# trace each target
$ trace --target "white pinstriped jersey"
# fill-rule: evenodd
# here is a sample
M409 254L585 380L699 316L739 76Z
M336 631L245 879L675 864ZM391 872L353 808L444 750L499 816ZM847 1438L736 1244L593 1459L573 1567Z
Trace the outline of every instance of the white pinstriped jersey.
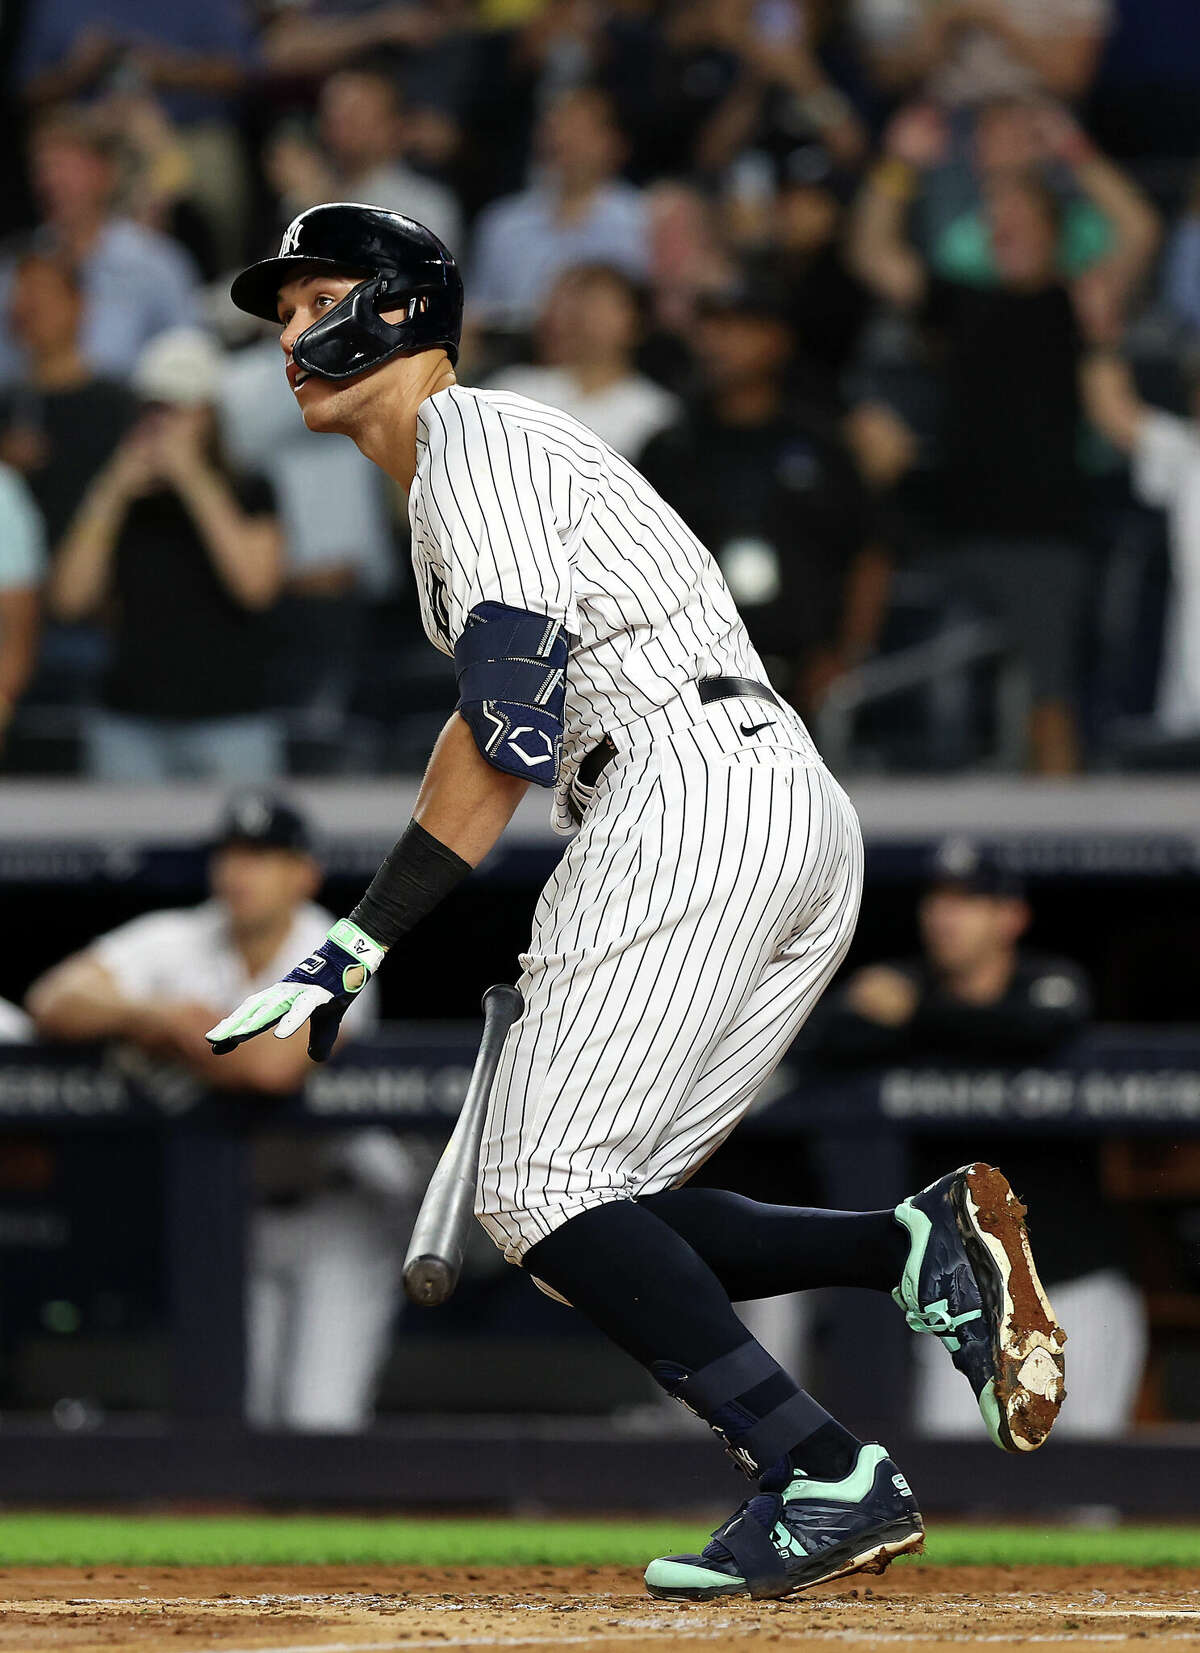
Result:
M789 1045L850 944L861 890L862 848L855 815L790 706L741 694L702 703L695 681L713 675L764 681L764 671L715 562L673 511L626 461L573 418L514 394L452 387L425 401L418 414L418 463L410 500L414 559L426 632L449 655L474 606L491 600L551 618L569 631L564 753L554 817L559 830L573 830L565 796L579 759L607 733L615 752L595 784L580 827L539 899L518 982L525 1006L499 1057L481 1152L475 1211L512 1263L563 1222L596 1204L650 1194L681 1181L724 1140Z
M605 735L676 701L684 686L704 676L731 675L765 681L765 673L716 562L681 520L630 464L574 418L515 394L453 386L424 401L417 416L417 469L409 500L413 556L425 633L449 656L473 606L489 600L551 617L570 632L562 767L553 820L560 832L575 830L564 796L579 759Z

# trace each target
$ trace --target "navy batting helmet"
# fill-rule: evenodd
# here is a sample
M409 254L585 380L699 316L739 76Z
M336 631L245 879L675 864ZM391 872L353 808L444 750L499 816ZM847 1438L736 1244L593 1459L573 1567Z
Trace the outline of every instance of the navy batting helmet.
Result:
M279 287L304 275L326 272L363 278L357 286L298 337L291 357L304 370L330 380L343 380L379 366L397 355L442 346L453 363L457 358L463 311L463 285L453 255L430 230L401 214L358 203L332 203L315 206L296 217L283 235L278 256L249 266L232 283L231 298L240 309L265 319L276 321ZM394 323L383 320L383 311L403 311L403 319Z

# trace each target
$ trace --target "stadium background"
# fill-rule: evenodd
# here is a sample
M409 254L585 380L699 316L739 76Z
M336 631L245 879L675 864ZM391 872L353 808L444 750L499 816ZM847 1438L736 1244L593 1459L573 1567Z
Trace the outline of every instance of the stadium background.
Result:
M10 1507L173 1500L366 1508L667 1512L722 1503L731 1474L622 1360L479 1248L453 1306L422 1316L387 1286L373 1397L350 1423L247 1424L245 1303L264 1202L253 1146L266 1130L295 1143L382 1127L418 1187L460 1093L482 988L513 976L533 897L558 852L535 798L482 872L411 936L381 978L381 1025L296 1096L219 1095L129 1046L44 1040L17 1009L42 973L129 918L206 898L207 849L229 796L250 783L289 797L311 821L327 907L345 911L408 816L421 760L454 695L419 633L402 501L342 444L312 445L282 387L274 345L227 304L228 272L271 248L292 213L322 198L370 199L430 222L461 257L469 295L461 377L559 401L632 455L717 553L781 689L800 705L862 812L870 856L862 922L833 1013L863 967L919 953L918 902L947 855L968 855L1029 903L1028 949L1083 973L1091 1009L1059 1039L1024 1048L900 1040L875 1061L832 1059L819 1022L708 1178L764 1197L873 1207L896 1199L925 1168L990 1155L1027 1173L1034 1223L1070 1275L1116 1278L1125 1317L1091 1357L1126 1398L1026 1465L926 1425L910 1346L890 1305L846 1299L772 1306L755 1324L864 1430L882 1432L933 1510L1012 1520L1193 1518L1200 1451L1200 912L1200 604L1199 437L1190 421L1200 333L1200 21L1190 1L680 0L222 4L25 0L0 16L6 152L0 203L0 859L6 1044L0 1045L0 1498ZM143 1541L135 1529L48 1528L18 1513L0 1524L5 1562L414 1560L414 1538L311 1533L285 1556L259 1531ZM268 534L254 589L227 582L182 501L199 466ZM180 432L150 483L112 483L147 414ZM506 1549L449 1534L432 1560L576 1559L512 1528ZM940 1560L1112 1559L1102 1545L1052 1552L950 1535ZM107 482L121 496L114 538L97 563L79 526ZM1140 1549L1132 1531L1123 1558L1194 1562L1194 1547ZM609 1537L592 1553L624 1564L639 1550Z

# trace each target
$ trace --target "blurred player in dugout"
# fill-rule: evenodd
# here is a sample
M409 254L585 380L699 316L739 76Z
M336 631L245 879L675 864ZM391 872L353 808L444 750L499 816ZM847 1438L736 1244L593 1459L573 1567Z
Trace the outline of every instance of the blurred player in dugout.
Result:
M208 1086L225 1091L279 1095L298 1090L309 1067L304 1032L288 1041L256 1040L229 1057L214 1058L203 1033L228 1004L276 980L295 958L311 952L326 935L333 917L313 900L322 876L303 817L281 800L259 792L235 797L221 827L209 860L210 899L196 907L146 914L109 932L44 975L30 990L26 1005L42 1038L58 1041L110 1039L132 1042L151 1059L184 1067ZM255 1209L251 1225L247 1290L247 1419L257 1427L350 1431L369 1423L377 1376L387 1351L407 1236L425 1176L401 1140L385 1129L365 1129L339 1134L256 1133L254 1140ZM345 1020L349 1038L367 1031L378 1017L373 987L366 988Z
M922 950L917 956L861 967L831 999L815 1030L820 1054L841 1063L863 1066L923 1064L963 1067L1036 1065L1050 1057L1091 1018L1088 981L1075 963L1021 946L1033 915L1020 881L977 843L951 838L936 849L917 913ZM1068 1142L1008 1136L1003 1143L1004 1165L1038 1219L1033 1234L1043 1280L1071 1333L1066 1405L1058 1424L1058 1433L1105 1437L1120 1434L1131 1421L1146 1353L1146 1319L1142 1296L1130 1279L1119 1221L1100 1195L1099 1143L1086 1137ZM922 1348L916 1350L915 1422L925 1435L969 1436L974 1428L974 1406L961 1407L958 1389ZM913 1139L917 1178L959 1147L941 1136ZM980 1149L977 1126L971 1151Z

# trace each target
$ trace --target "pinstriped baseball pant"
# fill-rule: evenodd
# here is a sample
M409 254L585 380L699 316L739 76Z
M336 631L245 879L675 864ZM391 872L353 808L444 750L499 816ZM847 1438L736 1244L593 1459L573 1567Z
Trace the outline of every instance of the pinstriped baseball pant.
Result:
M845 795L818 758L797 715L740 698L701 708L694 694L613 735L618 753L603 772L584 821L539 900L519 982L526 1009L507 1039L497 1072L481 1154L476 1210L485 1229L511 1263L564 1222L596 1205L655 1193L684 1182L726 1138L789 1046L850 946L862 890L862 844L857 818Z

